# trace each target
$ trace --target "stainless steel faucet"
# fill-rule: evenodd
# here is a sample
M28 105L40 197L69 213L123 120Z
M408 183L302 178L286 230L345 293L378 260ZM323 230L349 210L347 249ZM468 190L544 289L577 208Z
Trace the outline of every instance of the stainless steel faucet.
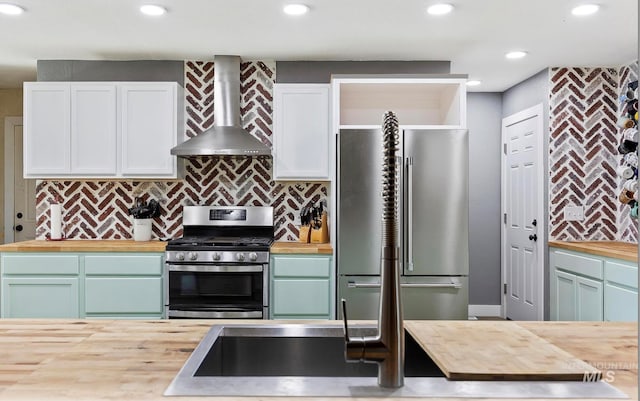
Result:
M404 360L405 354L403 321L401 299L398 234L397 190L398 186L397 166L398 162L396 155L398 148L398 122L394 113L388 112L384 115L383 132L384 155L383 164L383 208L382 221L383 229L381 259L381 276L380 299L378 326L376 335L357 338L350 338L348 331L348 322L346 310L346 300L342 299L342 304L346 347L345 356L347 361L373 362L378 364L378 384L382 387L398 388L404 385Z

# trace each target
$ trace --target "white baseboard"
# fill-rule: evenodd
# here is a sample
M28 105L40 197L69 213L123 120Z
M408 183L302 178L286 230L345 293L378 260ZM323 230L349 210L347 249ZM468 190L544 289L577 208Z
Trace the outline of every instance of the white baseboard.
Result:
M502 317L502 305L468 305L468 312L469 316L480 317Z

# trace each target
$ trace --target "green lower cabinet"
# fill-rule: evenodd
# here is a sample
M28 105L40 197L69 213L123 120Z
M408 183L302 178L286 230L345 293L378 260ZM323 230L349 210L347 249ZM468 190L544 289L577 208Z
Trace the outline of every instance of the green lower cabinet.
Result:
M638 307L638 268L636 263L561 249L550 248L551 287L550 296L550 320L575 321L637 321Z
M30 318L85 318L136 319L157 319L163 317L164 304L163 299L163 277L164 255L160 253L66 253L59 254L7 253L0 255L1 283L1 317Z
M270 280L271 302L270 319L334 319L334 276L332 266L332 259L330 255L271 255Z
M85 300L84 305L87 318L132 318L153 319L162 318L163 310L162 273L163 259L161 254L119 254L117 255L88 255L84 256L85 278Z
M2 279L2 317L9 318L79 318L79 278L57 277L11 277Z

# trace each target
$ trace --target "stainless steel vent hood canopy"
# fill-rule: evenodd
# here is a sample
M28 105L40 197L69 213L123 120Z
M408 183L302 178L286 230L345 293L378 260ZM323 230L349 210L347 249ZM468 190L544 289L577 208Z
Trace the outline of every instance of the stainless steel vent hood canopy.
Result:
M214 123L213 127L171 149L171 154L182 157L199 156L250 156L271 155L271 149L241 127L240 110L240 56L214 56Z

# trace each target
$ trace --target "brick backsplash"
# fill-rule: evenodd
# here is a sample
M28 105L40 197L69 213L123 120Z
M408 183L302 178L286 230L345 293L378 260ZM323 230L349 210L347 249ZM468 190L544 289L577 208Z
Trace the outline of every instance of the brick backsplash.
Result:
M616 172L620 157L617 148L620 138L620 132L616 124L618 112L618 100L621 87L632 74L633 65L620 68L554 68L550 69L549 160L549 239L554 240L617 240L637 242L637 222L629 217L628 205L620 205L617 198L620 184ZM564 221L564 207L571 204L584 206L585 217L583 221Z
M39 181L36 189L37 239L44 239L49 230L49 204L56 199L63 199L63 221L65 234L68 238L87 239L132 239L132 219L126 210L133 205L136 197L159 200L163 213L153 221L153 238L173 238L182 235L182 205L249 205L274 207L275 235L278 240L297 240L298 230L293 223L295 214L305 205L327 198L328 184L300 182L274 182L272 178L272 162L270 158L258 157L216 157L187 159L185 178L179 181ZM264 143L271 146L272 128L272 95L275 76L275 62L253 61L241 63L241 112L243 127ZM213 85L214 63L210 61L185 61L185 138L197 135L213 125Z

